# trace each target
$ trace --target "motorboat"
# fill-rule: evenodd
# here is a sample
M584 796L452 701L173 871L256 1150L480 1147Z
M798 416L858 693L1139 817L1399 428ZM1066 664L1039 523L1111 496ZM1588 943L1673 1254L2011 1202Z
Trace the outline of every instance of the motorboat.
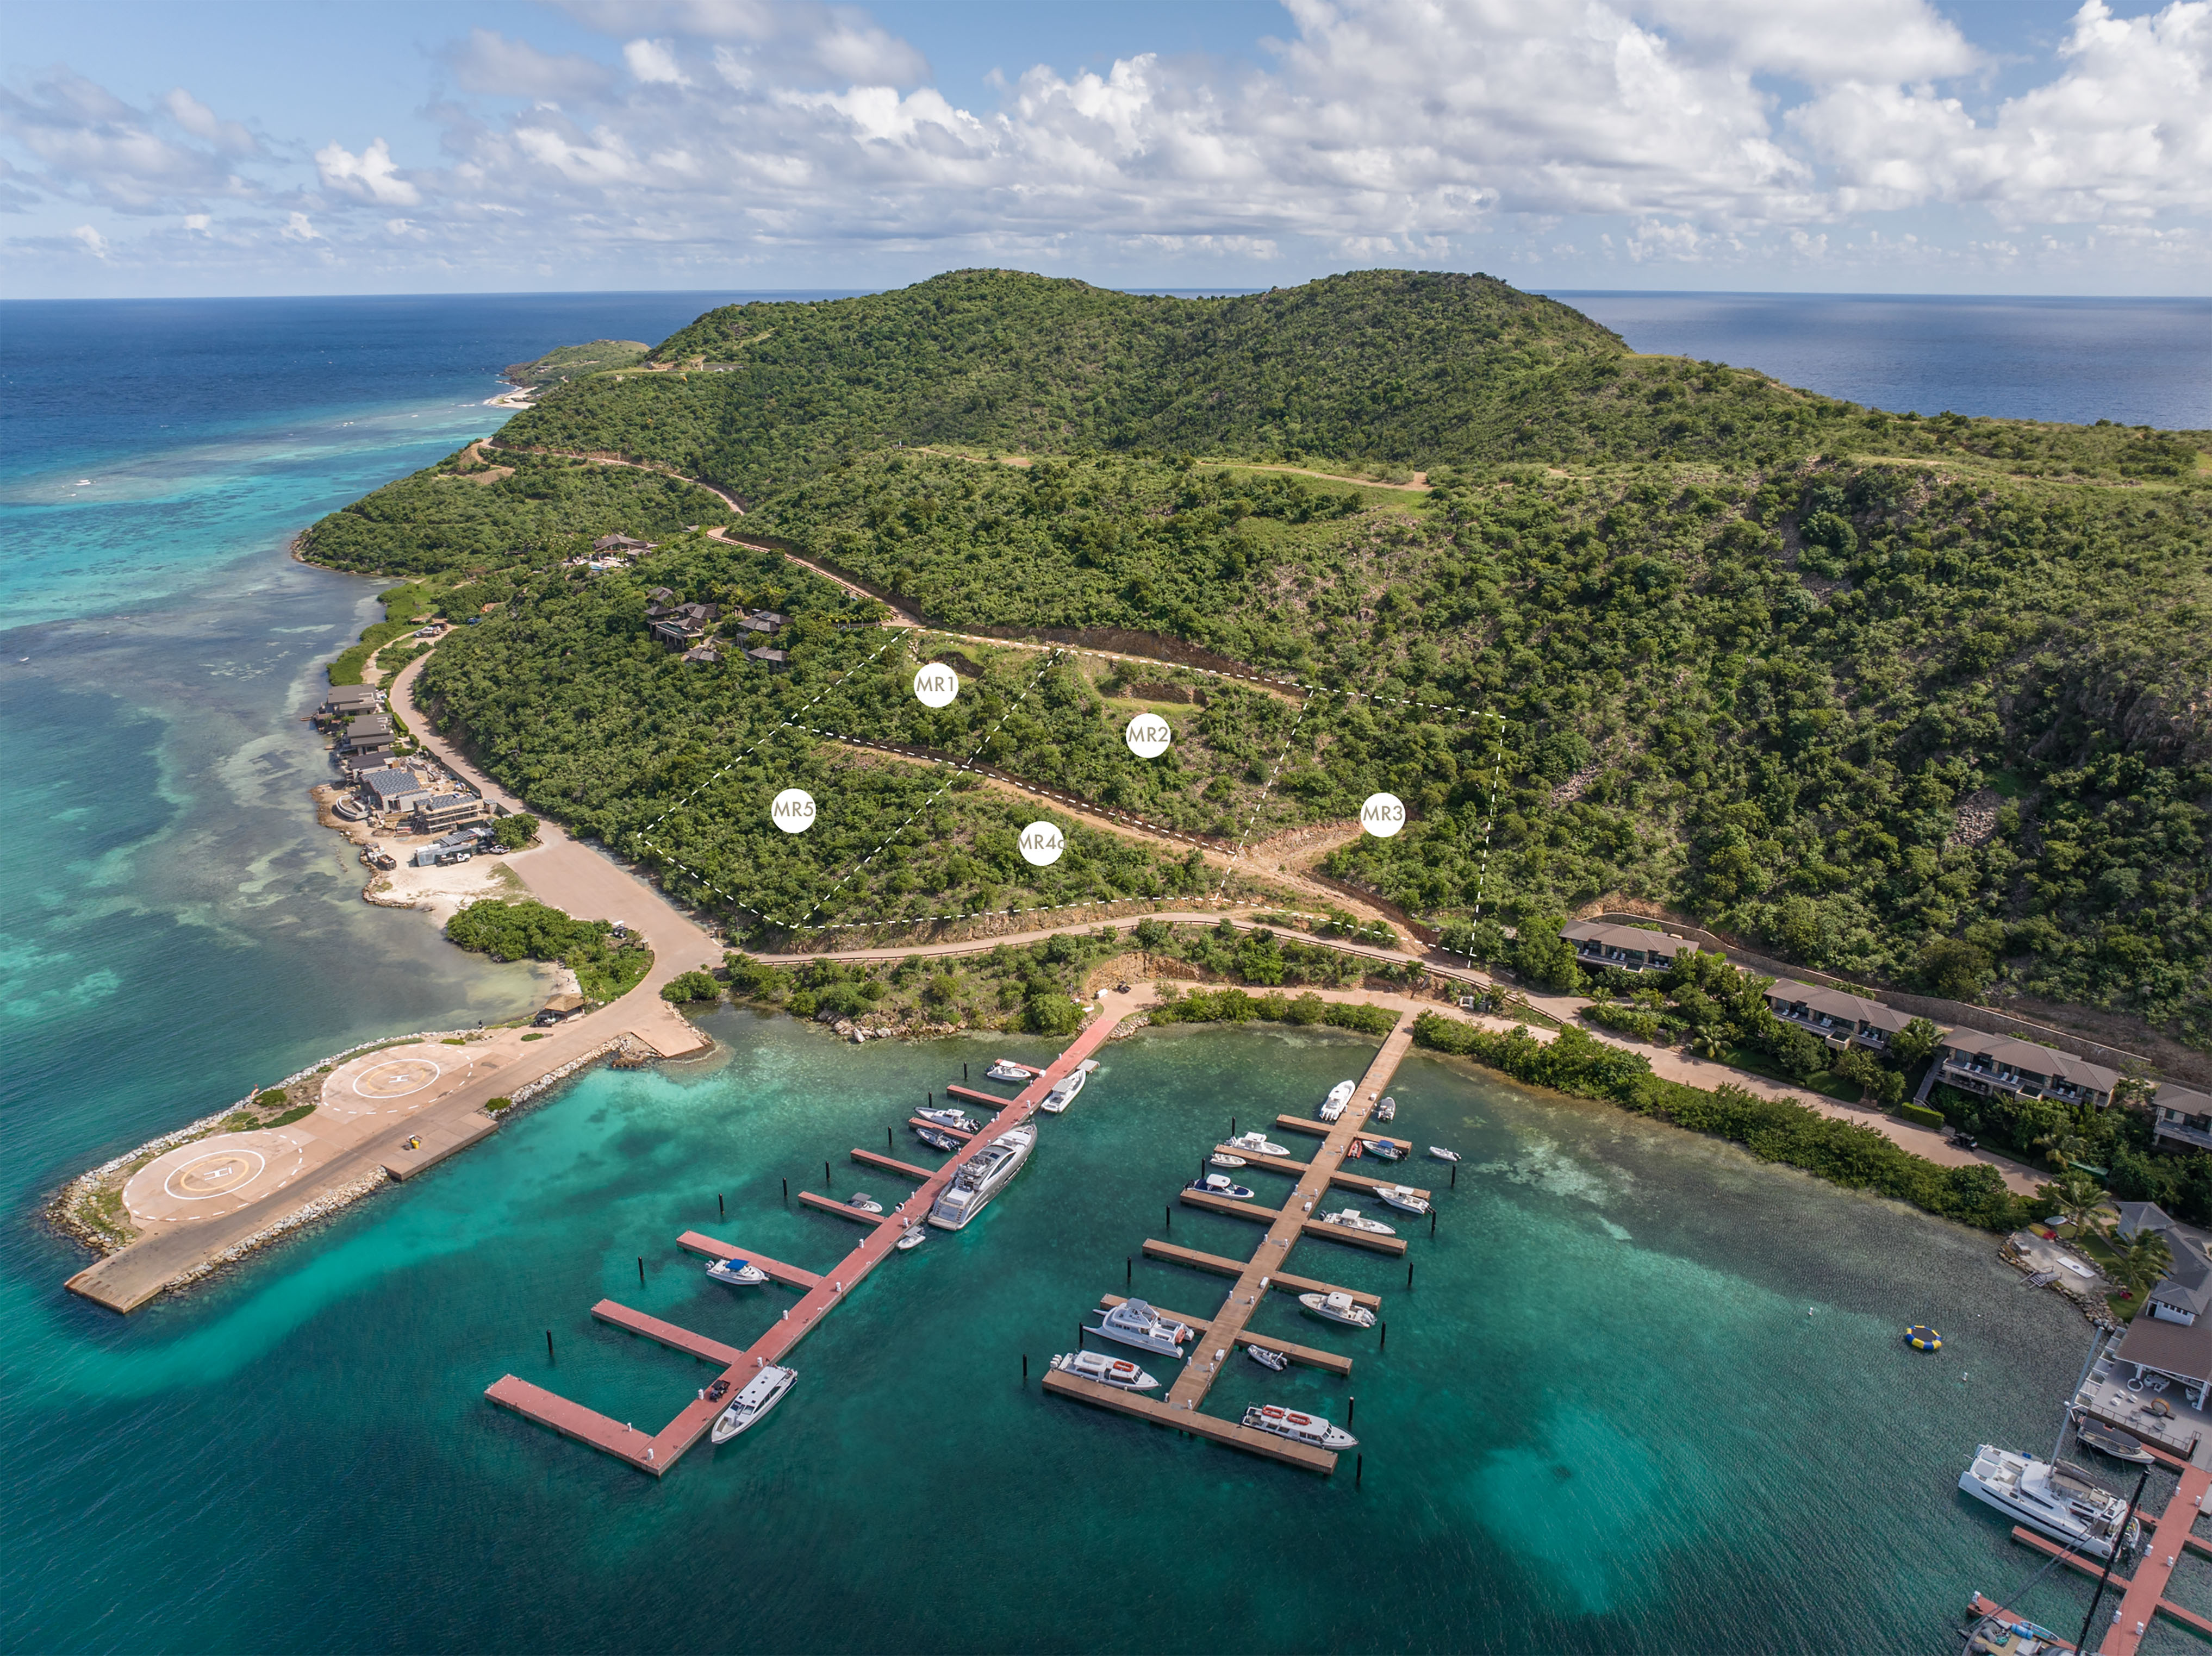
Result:
M1182 1357L1182 1344L1195 1337L1190 1326L1164 1317L1145 1301L1128 1299L1104 1312L1096 1332L1111 1341L1164 1356Z
M1978 1592L1969 1602L1968 1613L1978 1618L1968 1635L1963 1656L2077 1656L2076 1647L2045 1628L2021 1618Z
M926 1239L927 1230L926 1226L918 1223L909 1223L894 1246L899 1251L909 1251L917 1247Z
M863 1192L855 1192L847 1199L846 1205L860 1211L877 1215L885 1212L882 1204Z
M1156 1389L1160 1382L1133 1362L1098 1352L1084 1350L1053 1356L1051 1368L1087 1380L1133 1391Z
M1403 1159L1407 1152L1394 1142L1381 1138L1370 1138L1360 1141L1368 1153L1388 1162L1395 1162Z
M1251 1199L1255 1193L1252 1189L1235 1183L1224 1174L1210 1174L1189 1182L1186 1189L1239 1201Z
M1340 1119L1357 1089L1357 1081L1347 1080L1339 1083L1330 1091L1318 1110L1319 1119L1327 1123L1334 1123Z
M1249 1358L1271 1371L1279 1373L1285 1371L1289 1367L1289 1358L1282 1353L1253 1344L1248 1344L1245 1349Z
M971 1135L980 1131L981 1124L960 1111L948 1107L942 1108L923 1107L915 1112L918 1118Z
M1395 1230L1389 1226L1367 1217L1353 1209L1348 1207L1337 1212L1322 1214L1317 1216L1317 1222L1379 1235L1395 1235Z
M1400 1185L1377 1186L1373 1194L1380 1200L1398 1210L1417 1215L1425 1214L1431 1210L1431 1204L1418 1194L1414 1187Z
M911 1128L920 1140L927 1147L940 1152L951 1152L960 1149L960 1142L948 1134L933 1128L916 1125Z
M1371 1119L1376 1121L1387 1123L1394 1120L1397 1107L1395 1097L1385 1096L1379 1102L1372 1113Z
M1377 1315L1373 1309L1361 1305L1346 1290L1334 1290L1327 1292L1311 1292L1298 1295L1299 1303L1309 1313L1326 1320L1364 1329L1374 1326Z
M927 1222L940 1228L957 1231L965 1227L1024 1167L1036 1142L1036 1127L1026 1122L1001 1133L961 1164L951 1183L936 1198Z
M1354 1447L1358 1441L1355 1436L1323 1418L1275 1405L1251 1405L1246 1410L1242 1422L1245 1427L1270 1433L1311 1447L1336 1450Z
M2140 1538L2140 1523L2127 1517L2127 1502L2076 1469L2063 1463L2054 1465L2029 1454L1983 1444L1959 1480L1960 1488L2022 1525L2069 1546L2086 1556L2100 1560L2113 1558L2116 1546L2123 1551L2134 1549Z
M1238 1168L1249 1165L1245 1158L1218 1150L1208 1157L1209 1165L1223 1168Z
M2112 1459L2140 1465L2152 1465L2155 1458L2133 1434L2094 1419L2077 1411L2075 1416L2078 1440Z
M715 1422L710 1434L711 1442L720 1444L754 1426L784 1397L798 1376L794 1369L768 1364L748 1380Z
M1002 1058L993 1064L986 1071L986 1077L990 1080L1009 1083L1027 1083L1038 1077L1043 1071Z
M1080 1068L1054 1083L1037 1107L1042 1112L1056 1114L1064 1112L1075 1097L1082 1091L1087 1081L1087 1073Z
M764 1285L770 1280L767 1273L757 1265L742 1258L714 1260L706 1268L706 1274L717 1281L732 1285L747 1287Z
M1253 1153L1282 1157L1288 1154L1285 1147L1268 1141L1262 1134L1254 1131L1237 1136L1228 1141L1231 1149Z
M1449 1163L1459 1163L1462 1158L1459 1153L1440 1147L1432 1145L1428 1147L1427 1154L1432 1159Z

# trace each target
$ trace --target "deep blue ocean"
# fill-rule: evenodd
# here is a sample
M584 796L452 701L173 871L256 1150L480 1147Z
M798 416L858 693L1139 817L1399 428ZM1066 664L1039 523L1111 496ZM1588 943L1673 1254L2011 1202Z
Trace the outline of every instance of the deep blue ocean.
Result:
M664 1071L593 1073L468 1154L188 1293L119 1319L61 1290L85 1256L40 1222L41 1204L73 1174L357 1040L513 1013L544 991L533 970L460 956L419 916L367 907L340 840L315 828L305 791L327 771L310 726L323 662L372 617L376 585L293 563L283 547L313 518L495 427L498 367L589 337L660 337L726 294L657 294L0 305L0 750L9 791L0 881L0 1648L30 1652L834 1650L1936 1652L1970 1591L2010 1592L2034 1564L1952 1485L1978 1441L2047 1444L2088 1331L2053 1297L2023 1292L1984 1238L1753 1162L1735 1150L1422 1058L1401 1072L1403 1130L1468 1154L1409 1295L1389 1262L1319 1248L1304 1267L1384 1293L1391 1338L1345 1386L1301 1370L1225 1381L1214 1406L1275 1396L1341 1416L1354 1393L1366 1475L1324 1483L1043 1398L1018 1376L1070 1339L1228 1115L1301 1110L1368 1054L1352 1038L1272 1031L1153 1031L1124 1044L984 1222L885 1268L798 1351L802 1383L770 1425L654 1483L489 1407L482 1388L510 1369L625 1419L665 1420L705 1373L589 1319L603 1293L741 1344L774 1310L705 1283L673 1238L696 1226L815 1265L850 1245L848 1228L781 1205L777 1186L879 1136L922 1091L1025 1040L852 1048L785 1020L716 1013L717 1059ZM1820 331L1824 300L1802 312L1839 395L1893 371ZM1963 407L1971 371L1936 353L1891 406ZM1139 1262L1137 1291L1204 1315L1216 1283ZM2063 308L2021 325L2008 350L2073 361ZM2054 367L2055 405L1981 410L2099 418L2102 391ZM1249 1236L1229 1220L1178 1214L1176 1240L1226 1251ZM2046 1579L2023 1607L2079 1620L2076 1586ZM1941 1359L1905 1352L1897 1330L1925 1319L1950 1338ZM2203 360L2201 320L2165 348Z

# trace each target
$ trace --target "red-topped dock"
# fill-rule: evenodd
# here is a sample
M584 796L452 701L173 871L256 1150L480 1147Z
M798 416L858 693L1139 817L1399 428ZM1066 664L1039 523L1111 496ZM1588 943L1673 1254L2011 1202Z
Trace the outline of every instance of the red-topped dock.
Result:
M679 1246L692 1253L720 1260L740 1259L759 1267L775 1281L806 1290L817 1287L822 1279L814 1273L786 1264L757 1253L720 1241L696 1232L686 1231L678 1240Z
M2089 1647L2099 1656L2136 1656L2154 1618L2162 1616L2203 1636L2212 1637L2212 1620L2176 1604L2165 1596L2178 1562L2185 1551L2212 1556L2212 1544L2196 1538L2191 1529L2212 1487L2212 1470L2191 1465L2184 1471L2174 1494L2155 1525L2131 1576L2112 1572L2109 1586L2122 1592L2121 1602L2106 1629L2091 1629ZM2061 1556L2070 1568L2094 1578L2104 1574L2102 1562L2068 1551L2036 1532L2016 1526L2012 1538L2053 1558Z

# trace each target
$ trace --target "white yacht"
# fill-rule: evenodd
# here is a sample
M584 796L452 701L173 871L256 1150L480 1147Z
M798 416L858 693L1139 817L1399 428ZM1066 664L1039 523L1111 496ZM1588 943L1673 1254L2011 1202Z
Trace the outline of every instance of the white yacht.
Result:
M798 1377L794 1369L770 1364L762 1368L740 1389L726 1410L717 1419L710 1433L711 1442L720 1444L754 1426L781 1400Z
M1053 1084L1037 1107L1043 1112L1055 1114L1062 1113L1083 1089L1087 1081L1087 1073L1079 1068Z
M1395 1235L1395 1229L1389 1226L1367 1217L1353 1209L1348 1207L1334 1213L1324 1213L1317 1216L1318 1222L1378 1235Z
M1400 1185L1378 1186L1373 1192L1380 1200L1398 1210L1417 1215L1430 1212L1431 1203L1417 1194L1414 1187Z
M1232 1149L1247 1152L1282 1157L1288 1154L1285 1147L1268 1141L1261 1132L1254 1131L1237 1136L1228 1141Z
M1310 1447L1336 1450L1356 1447L1358 1438L1325 1419L1274 1405L1251 1405L1246 1410L1242 1422L1245 1427L1271 1433Z
M915 1112L919 1118L971 1135L980 1130L981 1124L960 1111L948 1107L943 1108L924 1107Z
M1218 1150L1208 1157L1209 1165L1218 1168L1228 1169L1240 1168L1249 1165L1245 1158Z
M1357 1302L1349 1292L1334 1290L1327 1293L1313 1292L1298 1295L1299 1302L1308 1313L1321 1319L1364 1329L1374 1326L1377 1317L1375 1311Z
M1347 1080L1339 1083L1330 1091L1318 1110L1319 1119L1327 1123L1334 1123L1340 1119L1357 1089L1357 1081Z
M758 1266L741 1258L714 1260L706 1267L706 1274L719 1282L738 1286L760 1286L769 1282L768 1274Z
M1462 1160L1460 1153L1441 1147L1432 1145L1428 1148L1427 1153L1431 1158L1448 1163L1457 1163Z
M1160 1382L1132 1362L1088 1350L1056 1355L1051 1361L1052 1368L1086 1380L1132 1391L1156 1389Z
M1027 1161L1036 1142L1036 1126L1024 1122L998 1136L962 1163L951 1183L939 1195L927 1217L929 1225L956 1231L964 1228L1012 1178Z
M1373 1112L1371 1119L1378 1122L1388 1123L1395 1119L1397 1106L1394 1096L1385 1096L1379 1102Z
M1043 1071L1001 1058L986 1071L986 1077L993 1081L1028 1083L1038 1077Z
M2069 1465L2049 1464L2033 1456L1984 1444L1978 1447L1974 1460L1959 1478L1959 1487L2027 1527L2073 1547L2076 1551L2100 1560L2110 1558L2128 1503ZM2140 1523L2131 1520L2118 1543L2123 1550L2132 1550L2140 1539Z
M1190 1182L1187 1188L1193 1191L1234 1200L1250 1200L1255 1193L1251 1188L1237 1184L1225 1174L1210 1174Z
M1183 1324L1164 1318L1146 1301L1131 1298L1105 1312L1096 1332L1116 1343L1166 1356L1182 1357L1182 1344L1194 1338L1194 1331Z

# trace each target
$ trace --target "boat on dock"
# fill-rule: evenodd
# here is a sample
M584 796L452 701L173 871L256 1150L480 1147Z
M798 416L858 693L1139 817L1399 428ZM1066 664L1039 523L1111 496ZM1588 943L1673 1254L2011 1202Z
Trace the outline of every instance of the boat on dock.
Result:
M933 1122L964 1133L972 1134L980 1131L981 1124L958 1110L947 1107L943 1108L924 1107L916 1111L916 1115L922 1119Z
M706 1267L706 1274L716 1281L736 1286L763 1286L770 1280L767 1273L758 1266L741 1258L714 1260Z
M1042 1071L1003 1058L993 1064L986 1071L986 1077L994 1081L1025 1083L1036 1078Z
M2075 1416L2078 1440L2114 1459L2140 1465L2152 1465L2155 1458L2134 1435L2075 1411Z
M1332 1089L1318 1109L1318 1119L1326 1123L1334 1123L1340 1119L1357 1089L1357 1080L1346 1080Z
M1234 1169L1243 1168L1249 1165L1246 1158L1218 1150L1208 1157L1208 1164L1217 1168Z
M1245 1349L1249 1358L1271 1371L1279 1373L1287 1369L1290 1361L1285 1354L1258 1345L1248 1344Z
M1298 1295L1298 1301L1307 1313L1322 1319L1364 1329L1373 1327L1377 1318L1375 1311L1357 1302L1350 1293L1341 1290L1313 1292Z
M1432 1159L1449 1163L1459 1163L1462 1159L1459 1153L1442 1147L1431 1145L1427 1148L1427 1155Z
M877 1215L885 1212L882 1204L864 1192L855 1192L847 1199L847 1205L857 1210Z
M1043 1113L1061 1113L1083 1089L1087 1081L1087 1072L1079 1068L1053 1084L1037 1107Z
M1037 1142L1036 1127L1025 1122L998 1136L962 1163L951 1185L939 1194L927 1216L928 1224L955 1232L963 1228L1006 1186L1025 1163Z
M1348 1207L1336 1212L1317 1215L1317 1222L1323 1224L1380 1235L1393 1236L1396 1234L1394 1228L1367 1217L1353 1209Z
M1385 1096L1379 1102L1373 1112L1371 1119L1378 1122L1388 1123L1395 1119L1397 1106L1394 1097Z
M1323 1418L1275 1405L1250 1405L1240 1422L1245 1427L1273 1434L1310 1447L1335 1450L1355 1447L1358 1439Z
M711 1441L718 1445L756 1425L783 1398L797 1378L795 1369L769 1364L750 1379L714 1423L710 1434Z
M1395 1162L1403 1159L1407 1152L1390 1140L1381 1138L1360 1140L1367 1153L1388 1162Z
M1106 1311L1096 1332L1109 1340L1160 1356L1182 1357L1182 1344L1194 1338L1194 1331L1186 1325L1164 1317L1145 1301L1128 1299Z
M1132 1391L1156 1389L1160 1382L1132 1362L1097 1352L1084 1350L1057 1355L1052 1358L1050 1367L1079 1378Z
M926 1240L927 1229L923 1224L911 1222L894 1246L897 1251L910 1251Z
M1416 1215L1425 1214L1431 1210L1430 1202L1417 1194L1414 1187L1400 1185L1376 1187L1373 1192L1376 1198L1395 1209Z
M960 1142L945 1133L935 1129L916 1125L912 1130L919 1139L927 1147L941 1152L951 1152L960 1149Z
M1232 1149L1256 1154L1280 1156L1288 1156L1286 1147L1270 1142L1261 1132L1254 1131L1237 1136L1227 1141Z
M2087 1556L2105 1560L2136 1547L2140 1538L2140 1521L2127 1520L2127 1502L2078 1470L2061 1462L2055 1465L2032 1455L1984 1444L1959 1480L1960 1489L2030 1528L2069 1546Z
M1251 1188L1237 1184L1224 1174L1211 1174L1190 1181L1186 1189L1235 1200L1250 1200L1255 1194Z

